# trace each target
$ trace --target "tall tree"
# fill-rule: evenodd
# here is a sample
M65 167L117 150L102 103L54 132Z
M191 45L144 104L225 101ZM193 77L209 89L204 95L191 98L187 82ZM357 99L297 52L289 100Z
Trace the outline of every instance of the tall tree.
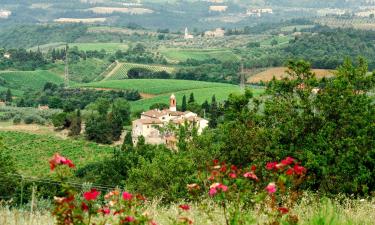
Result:
M215 95L213 95L212 98L210 108L210 116L209 127L214 128L216 128L218 121L218 106L217 104Z
M189 97L188 103L190 104L195 102L194 94L192 92Z
M81 122L82 124L81 113L79 109L78 109L76 113L76 115L72 116L71 123L69 130L70 130L68 135L71 136L75 136L80 135L81 131Z
M5 97L5 101L10 103L11 101L12 103L12 97L13 99L12 93L10 89L7 89L7 91Z
M184 95L182 99L182 104L181 109L184 113L187 109L187 107L186 96Z

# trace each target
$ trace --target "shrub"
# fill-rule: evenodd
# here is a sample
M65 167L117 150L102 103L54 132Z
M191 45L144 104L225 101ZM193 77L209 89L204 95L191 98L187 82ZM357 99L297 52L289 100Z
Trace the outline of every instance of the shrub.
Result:
M20 115L18 113L13 119L13 124L17 125L21 123L22 119Z

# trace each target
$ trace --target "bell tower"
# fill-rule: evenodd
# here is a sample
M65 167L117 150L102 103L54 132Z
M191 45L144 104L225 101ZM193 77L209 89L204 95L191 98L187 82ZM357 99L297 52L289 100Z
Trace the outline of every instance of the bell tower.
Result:
M174 94L173 93L170 97L170 111L174 111L173 112L177 111L176 104L176 98Z

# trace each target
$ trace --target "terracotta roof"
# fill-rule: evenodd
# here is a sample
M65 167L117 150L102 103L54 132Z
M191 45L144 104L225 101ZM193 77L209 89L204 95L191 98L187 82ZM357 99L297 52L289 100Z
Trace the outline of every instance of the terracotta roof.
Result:
M156 109L152 110L150 110L142 113L142 115L154 118L157 118L164 115L166 114L162 112L165 110L161 111Z
M133 121L133 123L137 123L148 124L162 124L162 121L158 119L152 118L149 118L145 119L140 119Z

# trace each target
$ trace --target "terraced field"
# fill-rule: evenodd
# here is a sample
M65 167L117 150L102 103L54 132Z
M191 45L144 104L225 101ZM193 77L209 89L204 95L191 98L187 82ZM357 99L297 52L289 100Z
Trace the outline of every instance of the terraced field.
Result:
M113 148L109 146L103 146L85 141L77 140L64 140L48 135L38 135L26 133L16 132L0 131L0 137L2 138L2 142L7 146L12 153L12 157L16 159L16 166L22 175L31 176L45 175L49 173L48 159L55 153L58 152L72 159L78 168L85 165L90 162L94 162L99 160L113 152Z
M229 49L190 49L168 48L161 48L159 50L162 55L166 57L169 61L176 62L186 61L188 59L204 60L213 58L224 61L227 61L236 60L240 58Z
M169 73L172 73L176 70L172 67L165 66L159 65L140 64L132 63L120 63L120 65L116 67L114 71L112 71L110 76L106 77L105 81L106 80L117 80L126 79L128 71L133 68L142 68L147 69L154 72L160 72L165 71Z
M4 78L7 82L6 87L9 88L19 90L26 90L30 89L34 90L38 90L42 89L46 82L52 82L58 84L63 83L64 81L62 77L55 73L48 71L42 70L39 70L35 71L0 71L0 77Z

